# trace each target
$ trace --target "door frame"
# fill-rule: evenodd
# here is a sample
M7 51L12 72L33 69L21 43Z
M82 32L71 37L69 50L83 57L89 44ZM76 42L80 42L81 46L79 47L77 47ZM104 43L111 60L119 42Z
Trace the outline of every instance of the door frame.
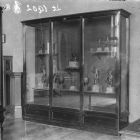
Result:
M3 84L4 82L3 86L3 90L4 94L3 99L4 106L8 106L11 105L11 75L13 71L13 56L3 56ZM10 91L8 91L9 93L9 95L7 95L8 93L6 92L7 88L6 85L7 87L6 82L6 76L9 75L9 81L10 79L9 83L9 87L10 86L8 90ZM8 68L6 68L6 61L9 60L10 62L10 64ZM8 101L9 99L9 104L8 105ZM9 98L8 100L7 98L8 96Z

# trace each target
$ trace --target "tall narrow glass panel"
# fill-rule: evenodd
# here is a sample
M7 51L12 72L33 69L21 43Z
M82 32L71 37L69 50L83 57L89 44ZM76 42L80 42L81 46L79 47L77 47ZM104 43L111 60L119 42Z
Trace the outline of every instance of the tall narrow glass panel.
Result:
M49 24L47 23L43 24L36 24L29 26L26 27L25 38L25 43L26 49L25 47L26 65L26 102L29 104L48 105L49 105L49 49L50 45L49 40L50 40L49 35Z
M85 28L84 37L85 42L84 47L85 45L84 52L84 110L87 111L93 111L106 112L115 113L115 107L116 103L115 94L115 88L116 82L115 78L116 74L116 63L118 51L117 48L117 38L118 37L114 36L113 29L113 21L111 16L105 16L107 17L90 18L86 18L85 21Z
M72 20L62 19L64 20L54 22L54 30L53 34L54 38L53 45L53 95L52 106L55 107L61 107L66 108L79 109L80 107L80 96L79 92L80 88L80 68L81 52L81 48L80 29L80 20Z
M123 114L125 114L125 112L128 116L128 103L129 105L128 98L128 85L129 85L128 81L129 83L128 78L128 64L129 66L128 57L128 49L129 33L129 22L128 18L127 18L123 16L121 16L121 25L120 23L121 28L120 32L121 38L122 40L120 46L121 46L120 50L121 48L121 93L124 93L122 94L121 95L121 111L119 111Z

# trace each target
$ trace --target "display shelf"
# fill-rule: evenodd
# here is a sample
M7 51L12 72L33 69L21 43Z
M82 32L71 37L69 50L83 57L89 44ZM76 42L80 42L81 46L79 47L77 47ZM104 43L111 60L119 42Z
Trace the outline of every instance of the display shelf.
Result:
M75 72L79 72L80 70L80 68L78 67L66 67L65 70L68 71Z
M41 57L48 56L50 55L47 53L36 53L36 57L37 56Z
M45 87L47 88L32 88L36 91L49 91L49 88Z
M53 88L53 90L57 91L68 94L71 92L74 93L79 94L80 91L76 90L65 89ZM36 91L49 91L49 88L32 88Z
M106 93L96 92L88 91L84 91L84 95L85 94L92 96L98 96L110 98L116 98L116 94L114 93Z
M96 93L98 92L87 91L83 91L83 92L85 95L94 96L104 97L109 98L115 98L116 96L116 94L114 93L102 93L100 92ZM58 89L54 88L53 90L59 91L59 92L67 94L73 93L75 94L79 94L82 93L78 90L62 89L56 88Z
M36 56L49 56L51 54L45 53L36 53ZM58 54L53 54L53 56L58 56Z
M112 52L110 51L96 51L94 52L90 52L90 54L95 55L111 55Z
M53 53L52 56L58 56L60 54L56 53Z
M76 90L65 89L61 89L57 88L59 89L54 88L53 90L55 90L61 92L63 94L80 94L80 91Z
M100 113L98 112L102 113L105 113L110 114L108 113L115 114L116 114L115 109L115 105L117 104L110 104L112 105L102 106L98 105L94 106L90 106L89 110L87 111L94 111Z

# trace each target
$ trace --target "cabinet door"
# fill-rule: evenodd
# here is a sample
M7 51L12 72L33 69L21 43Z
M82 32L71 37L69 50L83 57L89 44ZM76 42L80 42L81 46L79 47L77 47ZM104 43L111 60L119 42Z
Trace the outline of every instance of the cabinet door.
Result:
M49 40L50 40L49 29L49 23L44 23L46 24L36 24L29 26L26 27L25 38L25 42L26 50L25 48L26 70L26 103L31 104L43 105L48 106L49 104L49 55L49 49L50 45Z
M115 97L116 91L116 65L118 52L118 48L117 43L118 39L114 34L113 28L114 29L113 17L109 16L103 16L105 17L86 18L85 21L84 43L84 76L83 74L84 82L84 105L83 107L85 111L93 111L106 112L115 113L116 101Z
M56 21L54 22L53 41L53 61L52 59L53 67L53 91L52 106L55 107L59 107L75 109L79 109L80 107L80 68L81 52L81 48L80 29L80 20L72 20L62 19L64 20Z

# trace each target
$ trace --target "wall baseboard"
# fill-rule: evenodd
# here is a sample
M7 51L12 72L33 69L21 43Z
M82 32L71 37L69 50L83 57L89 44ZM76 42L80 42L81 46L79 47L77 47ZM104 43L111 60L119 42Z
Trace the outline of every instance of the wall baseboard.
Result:
M22 107L20 106L15 106L14 113L14 117L17 118L22 118Z

